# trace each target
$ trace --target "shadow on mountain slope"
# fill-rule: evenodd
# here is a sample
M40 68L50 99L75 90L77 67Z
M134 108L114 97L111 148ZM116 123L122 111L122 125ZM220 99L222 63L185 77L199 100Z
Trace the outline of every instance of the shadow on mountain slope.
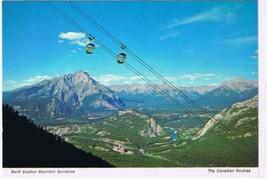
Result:
M112 167L112 165L102 159L90 154L76 148L71 144L66 142L61 138L47 132L43 129L35 125L32 121L28 119L24 116L20 116L18 112L17 112L12 108L7 105L3 105L3 167Z

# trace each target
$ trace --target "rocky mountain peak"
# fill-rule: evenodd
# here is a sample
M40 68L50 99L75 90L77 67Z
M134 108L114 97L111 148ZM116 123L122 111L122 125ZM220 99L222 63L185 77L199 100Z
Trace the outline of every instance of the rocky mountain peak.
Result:
M245 82L249 81L244 78L240 77L236 77L230 80L224 81L226 82L230 82L228 83L235 82Z
M65 83L69 83L71 85L75 85L84 84L89 82L89 83L94 79L90 78L90 77L88 73L83 71L80 71L76 72L72 74L65 75L58 78L53 79L56 81L60 80Z
M11 104L16 105L24 103L28 105L20 106L22 110L27 111L27 114L33 118L39 119L43 119L47 118L51 119L58 118L73 116L74 113L78 113L74 116L85 117L92 110L98 111L105 110L117 110L123 107L125 105L123 103L114 92L105 86L91 78L87 72L79 71L72 74L65 75L51 79L45 80L39 83L12 91L8 95L5 99L5 102ZM43 116L40 115L42 110ZM39 111L38 113L34 111Z
M249 89L256 88L257 88L257 81L253 80L248 80L240 77L236 77L236 78L229 80L223 82L220 86L229 88L239 92L242 92Z
M71 75L76 76L88 76L89 78L89 74L86 72L81 70L76 72L75 72Z
M72 74L71 74L74 78L79 79L87 80L91 78L90 77L88 73L83 71L78 71L76 72Z

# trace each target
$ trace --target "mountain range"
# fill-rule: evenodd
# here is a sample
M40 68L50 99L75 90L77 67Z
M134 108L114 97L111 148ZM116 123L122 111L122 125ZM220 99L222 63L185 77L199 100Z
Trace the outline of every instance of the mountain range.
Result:
M147 84L124 85L110 86L105 86L95 80L87 73L82 71L76 72L76 73L65 75L51 79L48 79L33 85L24 87L10 91L3 92L3 102L12 106L18 111L36 121L48 120L77 119L89 120L106 117L118 110L124 109L147 110L177 110L176 106L172 104L167 100L152 87ZM258 90L257 81L242 79L244 78L236 78L214 86L176 87L180 90L187 96L201 106L208 109L222 109L230 106L235 103L249 99L258 94ZM157 86L186 106L192 107L172 89L166 84L162 84Z
M205 108L212 109L223 109L230 106L235 103L243 101L249 99L258 94L258 86L257 81L251 80L247 80L243 78L238 77L230 80L225 81L220 84L211 86L199 86L187 87L177 86L176 88L196 103ZM141 110L152 108L158 109L158 107L171 109L177 107L169 103L169 101L165 100L163 96L157 92L158 91L148 84L143 84L139 85L133 84L135 85L122 85L110 86L109 88L116 92L117 95L124 101L127 106L133 107L137 107ZM192 107L185 99L180 96L178 92L174 90L168 85L165 83L157 86L171 96L187 107L192 108ZM160 101L160 104L157 102Z

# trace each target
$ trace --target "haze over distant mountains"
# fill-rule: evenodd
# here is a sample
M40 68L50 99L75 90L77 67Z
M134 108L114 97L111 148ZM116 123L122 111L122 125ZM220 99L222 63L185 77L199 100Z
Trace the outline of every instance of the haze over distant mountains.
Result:
M218 85L214 86L199 86L187 87L177 86L177 88L183 92L187 96L203 107L208 108L215 108L222 109L231 105L234 103L246 100L258 94L258 82L253 80L247 80L243 78L236 78L229 80L225 81ZM163 99L162 95L157 92L157 90L152 87L148 84L142 84L140 85L122 85L110 86L110 90L111 89L116 92L118 96L122 99L126 99L125 104L131 106L138 105L140 110L149 106L155 108L160 105L163 108L170 107L172 106L168 101ZM187 105L186 101L176 92L173 90L166 84L162 84L157 86L165 91L173 97L177 99L181 102ZM160 104L157 102L160 101Z
M13 106L21 113L31 117L34 120L59 119L67 118L70 119L93 119L106 116L114 112L122 109L153 110L161 109L164 110L172 110L178 109L148 84L134 85L120 85L107 87L91 78L88 73L79 70L78 72L43 81L33 85L24 87L3 93L3 102ZM215 86L177 87L185 94L204 108L221 109L228 107L235 103L249 99L258 94L258 88L257 81L242 79L244 78L235 78ZM181 97L166 84L159 85L159 87L188 107L191 107Z
M255 80L247 80L243 78L239 77L237 77L230 80L225 81L220 84L216 85L206 86L189 86L191 87L175 86L180 90L181 90L185 92L191 92L193 91L198 93L201 95L207 94L209 92L217 88L222 87L228 88L237 91L242 92L253 88L257 88L258 84L259 83ZM113 85L109 86L109 88L117 92L123 92L129 94L138 94L136 93L150 94L157 93L156 91L151 85L147 84L135 84L131 85ZM158 86L162 89L172 91L170 86L167 85L169 84L164 83L159 85Z

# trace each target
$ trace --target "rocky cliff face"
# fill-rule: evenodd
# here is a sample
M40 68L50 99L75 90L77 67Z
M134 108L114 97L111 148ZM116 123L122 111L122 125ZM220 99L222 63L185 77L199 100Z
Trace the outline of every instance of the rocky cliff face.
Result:
M139 130L139 135L141 135L143 137L153 137L160 136L163 132L162 128L161 127L157 122L155 118L151 117L133 110L128 110L124 111L119 111L118 114L120 117L129 115L137 117L143 121L139 123L143 125L141 130Z
M258 96L256 96L246 101L237 103L233 105L229 108L225 109L221 112L216 115L206 123L204 127L197 133L198 134L191 139L195 140L198 139L206 134L210 129L215 129L216 131L216 128L221 127L218 125L223 125L230 129L234 129L231 132L229 129L228 133L232 134L236 131L241 130L239 131L243 131L236 136L232 135L231 138L242 137L249 137L253 135L257 134L257 123L258 117L257 113L258 109ZM242 128L245 126L247 128ZM255 125L254 123L256 123L256 127ZM250 131L255 131L253 132Z
M146 124L145 129L140 131L140 135L144 137L154 137L158 136L162 134L162 129L160 125L158 124L154 118L150 117L147 121L147 126Z

